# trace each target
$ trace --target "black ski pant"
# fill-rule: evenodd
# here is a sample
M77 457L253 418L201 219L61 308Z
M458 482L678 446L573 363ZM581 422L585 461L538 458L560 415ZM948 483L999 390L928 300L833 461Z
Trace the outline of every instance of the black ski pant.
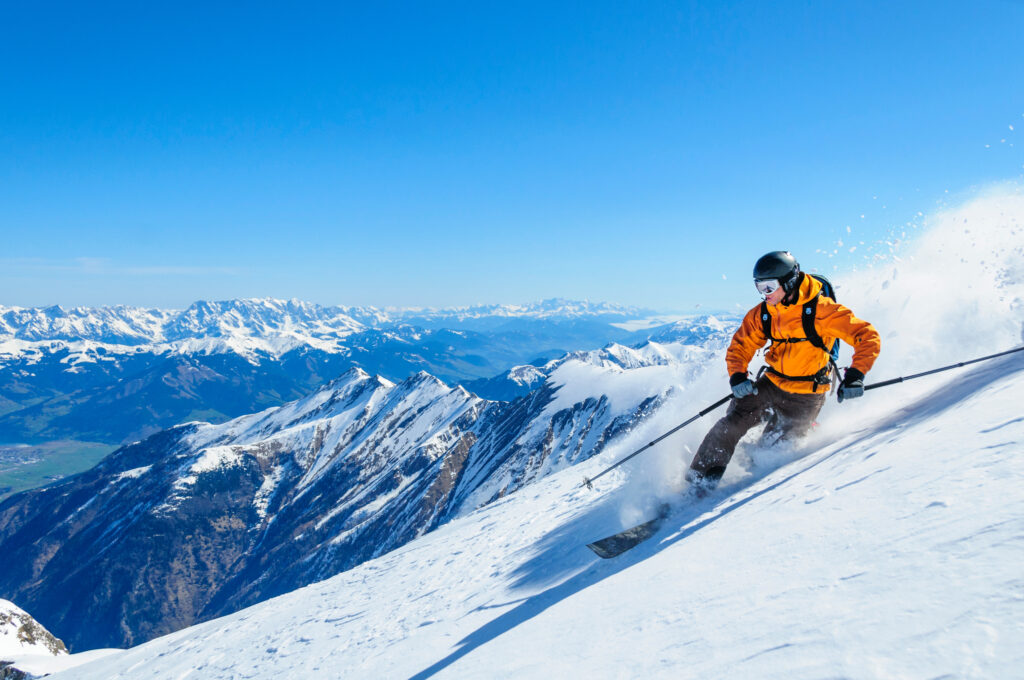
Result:
M692 461L686 478L692 483L713 486L721 479L739 441L750 429L763 422L767 422L761 441L773 443L780 440L797 438L805 434L811 426L825 402L827 392L804 394L784 391L763 375L756 383L758 393L731 401L725 416L718 421L707 434Z

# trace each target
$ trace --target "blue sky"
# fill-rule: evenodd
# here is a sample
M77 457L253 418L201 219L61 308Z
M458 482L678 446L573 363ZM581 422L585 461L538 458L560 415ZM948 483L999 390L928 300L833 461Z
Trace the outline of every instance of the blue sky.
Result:
M748 278L753 261L766 250L791 249L807 268L863 267L870 245L938 204L992 182L1021 179L1024 162L1024 2L983 0L975 2L673 2L4 3L0 34L0 305L129 305L182 307L197 299L268 296L334 304L397 306L519 302L557 296L680 310L747 307L758 299Z

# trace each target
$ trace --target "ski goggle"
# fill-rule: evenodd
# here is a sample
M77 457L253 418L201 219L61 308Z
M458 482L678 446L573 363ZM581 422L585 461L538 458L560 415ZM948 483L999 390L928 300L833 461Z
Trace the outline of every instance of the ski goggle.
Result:
M755 280L754 282L757 289L760 294L767 296L775 292L780 286L780 282L776 279L767 279L763 280Z

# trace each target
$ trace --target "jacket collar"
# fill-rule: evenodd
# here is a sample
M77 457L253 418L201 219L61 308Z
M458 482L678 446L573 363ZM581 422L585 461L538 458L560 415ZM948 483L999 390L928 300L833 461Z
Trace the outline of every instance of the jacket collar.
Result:
M789 296L783 299L778 306L787 307L793 304L802 305L808 302L816 296L822 290L822 284L814 277L806 273L801 273L802 280L801 280L795 301L787 304L786 300Z

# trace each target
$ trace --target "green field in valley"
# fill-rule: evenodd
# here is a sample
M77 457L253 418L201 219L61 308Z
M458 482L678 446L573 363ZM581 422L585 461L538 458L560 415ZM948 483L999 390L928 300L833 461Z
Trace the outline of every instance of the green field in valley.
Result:
M41 486L91 468L118 447L102 443L64 440L35 445L15 444L0 444L0 500L14 493Z

